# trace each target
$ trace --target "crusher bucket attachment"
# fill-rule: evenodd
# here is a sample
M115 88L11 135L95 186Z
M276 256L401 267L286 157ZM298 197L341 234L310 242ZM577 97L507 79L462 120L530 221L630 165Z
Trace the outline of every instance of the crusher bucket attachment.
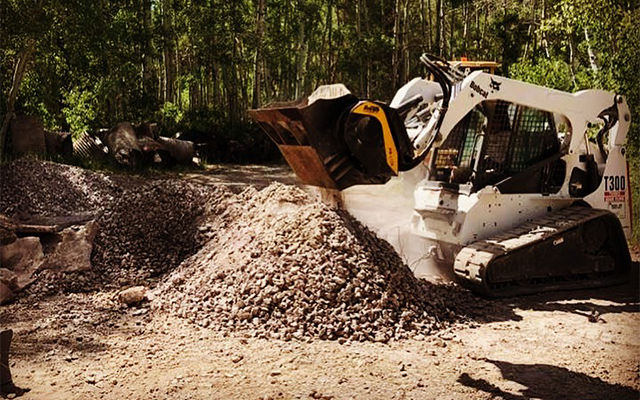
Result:
M320 86L311 96L295 102L273 104L260 109L249 110L249 114L276 144L284 157L302 183L310 185L339 190L358 184L382 184L401 171L415 164L412 147L402 120L396 110L380 102L361 101L340 84Z

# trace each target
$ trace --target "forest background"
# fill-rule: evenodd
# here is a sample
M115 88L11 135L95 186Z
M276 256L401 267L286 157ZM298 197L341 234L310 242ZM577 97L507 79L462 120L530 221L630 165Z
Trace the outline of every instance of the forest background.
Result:
M260 135L247 117L247 110L277 100L291 100L308 94L320 84L342 82L357 96L388 101L403 83L424 73L417 58L425 51L448 59L493 60L501 62L500 75L572 92L587 88L600 88L624 94L632 109L632 127L627 139L634 192L636 236L640 230L637 214L640 209L640 0L179 0L0 0L0 115L6 123L7 110L40 116L47 129L71 131L75 135L122 121L157 121L167 136L179 131L197 133L215 140L242 142L241 148L250 149ZM248 152L258 161L260 152Z

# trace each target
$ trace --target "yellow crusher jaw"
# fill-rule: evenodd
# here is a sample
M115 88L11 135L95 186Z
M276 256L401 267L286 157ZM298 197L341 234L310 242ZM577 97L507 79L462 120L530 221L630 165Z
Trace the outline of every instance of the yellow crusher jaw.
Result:
M374 117L380 123L382 130L386 160L388 165L396 175L398 172L398 156L397 151L391 132L390 127L385 114L381 107L370 101L362 101L353 109L352 113L366 115Z

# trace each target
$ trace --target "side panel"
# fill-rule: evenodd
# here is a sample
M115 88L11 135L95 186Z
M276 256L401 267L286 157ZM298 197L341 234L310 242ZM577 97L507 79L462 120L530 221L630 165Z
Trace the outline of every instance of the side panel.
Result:
M597 190L586 197L584 199L591 207L610 211L617 216L621 223L626 237L629 238L631 234L631 211L629 206L631 193L627 167L626 163L626 159L623 153L624 148L620 146L613 146L610 150L602 180Z
M464 194L455 194L444 190L440 190L419 186L415 192L415 212L412 222L412 229L415 234L430 240L464 246L477 240L481 240L512 228L522 223L570 206L576 199L559 196L545 196L538 194L502 194L488 187L479 192L468 195Z

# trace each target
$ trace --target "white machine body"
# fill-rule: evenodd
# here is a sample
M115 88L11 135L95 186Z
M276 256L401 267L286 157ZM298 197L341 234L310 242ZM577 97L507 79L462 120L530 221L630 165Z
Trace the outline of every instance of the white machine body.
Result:
M492 236L522 223L582 201L593 208L609 210L617 216L627 237L631 234L632 217L628 173L624 144L630 123L629 109L624 97L600 90L585 90L572 94L476 71L456 85L431 151L431 156L446 139L458 123L483 102L502 101L552 114L558 128L558 140L561 144L561 158L566 164L565 175L560 188L553 193L502 193L497 185L488 185L475 191L471 191L471 184L460 183L453 188L438 184L428 177L416 187L414 197L416 205L411 227L414 233L437 244L437 258L451 259L456 250L472 242ZM442 104L440 86L434 82L416 77L399 90L390 106L396 106L419 93L424 101L404 120L408 133L417 154L425 148L432 135ZM572 181L571 176L575 168L587 173L589 159L596 164L601 180L596 189L582 196L577 196L570 185L580 185ZM608 139L604 153L587 136L591 127L602 122L601 112L612 107L618 116L615 124L608 129ZM474 155L482 146L483 134L479 134L470 150Z

